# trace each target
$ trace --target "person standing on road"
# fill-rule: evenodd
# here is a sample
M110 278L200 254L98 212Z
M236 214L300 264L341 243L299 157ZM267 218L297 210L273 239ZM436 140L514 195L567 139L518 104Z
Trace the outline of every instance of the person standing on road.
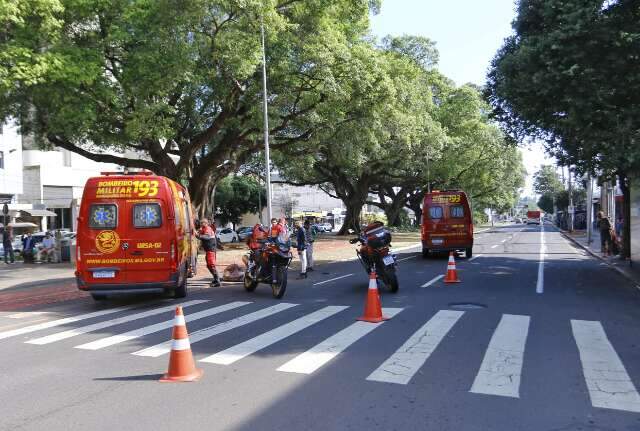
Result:
M304 225L304 231L306 239L307 248L306 249L307 267L307 271L313 271L314 260L313 257L313 244L315 240L316 236L316 232L315 227L311 226L310 220L305 220Z
M600 233L601 245L601 251L603 255L607 256L611 255L612 249L611 224L610 220L605 216L603 211L599 211L597 215L598 223L598 228Z
M13 247L13 234L11 225L7 227L3 228L2 235L2 239L4 251L4 258L5 264L15 264L15 259ZM10 256L10 262L8 261Z
M301 226L300 221L296 221L295 226L297 229L296 237L297 241L297 249L301 264L301 270L300 274L299 279L307 279L307 255L306 251L308 244L307 246L305 231Z
M213 277L213 281L211 283L211 287L219 287L220 283L216 265L217 258L216 253L217 249L224 249L221 244L219 244L215 235L215 225L211 226L210 227L208 219L203 218L200 222L200 228L196 235L201 240L203 248L205 252L205 259L207 267Z

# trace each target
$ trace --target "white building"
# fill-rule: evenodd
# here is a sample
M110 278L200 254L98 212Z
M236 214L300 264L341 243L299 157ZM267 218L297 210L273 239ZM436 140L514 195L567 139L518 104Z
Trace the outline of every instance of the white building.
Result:
M22 140L22 149L23 191L18 198L16 208L33 216L48 215L42 218L41 229L65 229L76 230L77 211L84 187L87 179L106 171L118 171L123 170L115 164L97 163L64 149L49 151L39 150L31 138L25 136Z
M10 122L5 124L0 124L0 202L5 203L15 203L17 200L17 196L23 193L22 147L22 141L15 125Z

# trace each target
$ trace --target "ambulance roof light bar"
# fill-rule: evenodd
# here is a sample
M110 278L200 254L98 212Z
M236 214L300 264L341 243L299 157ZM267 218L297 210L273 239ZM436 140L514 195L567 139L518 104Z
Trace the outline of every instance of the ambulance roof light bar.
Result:
M141 170L143 171L123 172L101 172L101 175L105 176L122 175L145 175L147 176L154 175L154 173L150 171L146 170Z

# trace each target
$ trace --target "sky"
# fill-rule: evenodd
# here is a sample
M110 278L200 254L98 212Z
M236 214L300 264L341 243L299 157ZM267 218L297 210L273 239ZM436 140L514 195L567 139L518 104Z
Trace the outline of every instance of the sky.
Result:
M380 38L390 34L398 36L404 34L425 36L436 42L440 55L439 70L460 85L471 82L480 85L484 84L487 71L495 54L502 44L504 39L512 33L510 22L515 18L514 0L386 0L382 0L382 7L379 14L370 18L373 34ZM542 146L537 143L521 149L528 174L524 195L533 196L532 183L532 175L543 164L553 164L554 160L545 155Z

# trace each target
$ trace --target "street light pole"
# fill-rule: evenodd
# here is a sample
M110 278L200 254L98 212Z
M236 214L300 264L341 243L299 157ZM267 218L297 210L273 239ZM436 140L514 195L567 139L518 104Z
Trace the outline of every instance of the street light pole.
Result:
M261 33L262 55L263 89L263 100L264 122L264 132L265 154L266 181L267 201L267 209L268 221L270 221L272 217L271 187L270 166L269 137L268 112L267 97L266 57L264 24L262 16L261 18Z

